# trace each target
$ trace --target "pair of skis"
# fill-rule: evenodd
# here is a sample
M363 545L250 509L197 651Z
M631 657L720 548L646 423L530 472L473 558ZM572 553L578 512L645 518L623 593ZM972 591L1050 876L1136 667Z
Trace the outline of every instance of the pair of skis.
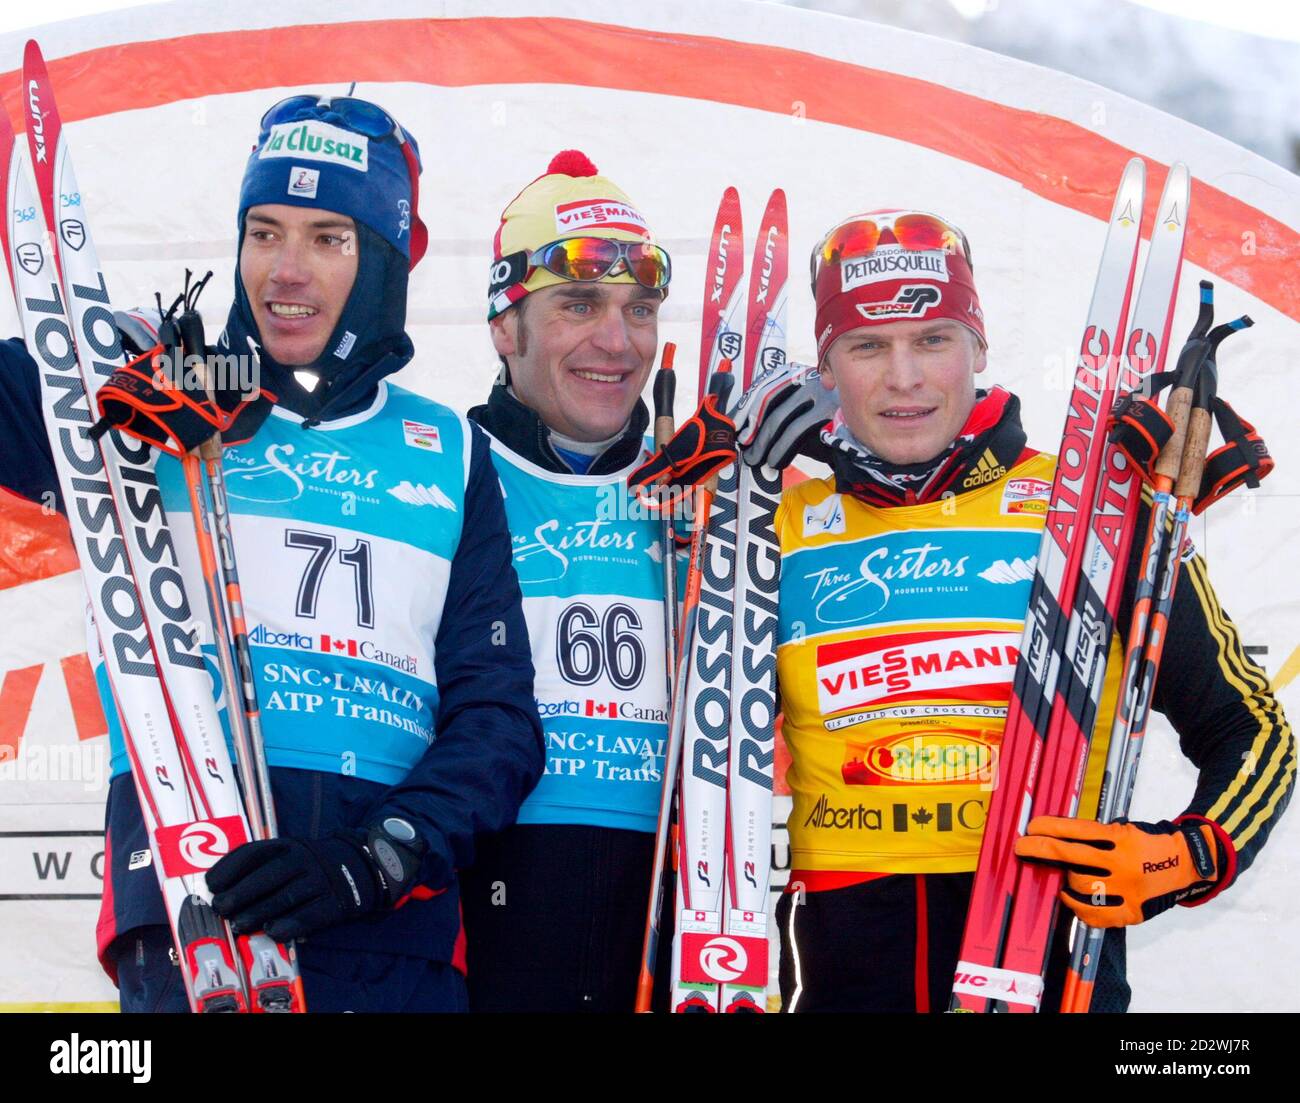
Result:
M776 691L776 655L780 553L773 526L782 486L780 472L735 461L694 491L694 530L674 662L665 775L637 1010L648 1011L662 915L662 875L675 787L678 816L676 846L677 929L673 945L673 1011L765 1012L768 977L768 912ZM698 395L714 394L721 412L731 413L758 368L784 363L788 234L785 195L779 188L769 197L756 243L747 294L743 291L744 241L740 200L735 188L727 188L720 203L706 265Z
M27 43L23 77L30 165L4 113L0 112L0 164L8 206L4 228L5 253L27 346L38 367L45 421L65 506L148 834L150 846L191 1009L204 1012L300 1011L305 1009L293 951L260 933L235 937L212 909L204 873L225 853L252 837L220 724L202 642L210 632L189 604L148 445L113 431L96 443L87 435L96 418L95 397L104 380L125 360L43 57L35 41ZM214 609L214 625L225 614Z
M1073 816L1077 809L1142 492L1140 472L1108 438L1107 421L1117 396L1142 388L1165 361L1181 263L1190 195L1190 175L1181 162L1171 167L1157 209L1145 266L1131 315L1145 198L1145 166L1137 157L1127 164L1115 199L1081 347L1033 582L998 767L949 1009L961 1012L1033 1012L1039 1008L1062 874L1058 869L1019 862L1012 849L1033 815Z
M1153 491L1124 662L1124 672L1108 747L1097 813L1098 822L1110 823L1128 815L1167 633L1187 529L1202 482L1212 421L1211 409L1215 394L1214 350L1226 336L1254 324L1247 316L1210 330L1213 317L1213 286L1202 280L1199 316L1179 364L1166 411L1173 432L1155 460L1152 472ZM1090 1009L1105 931L1075 920L1070 959L1060 1011L1084 1014Z

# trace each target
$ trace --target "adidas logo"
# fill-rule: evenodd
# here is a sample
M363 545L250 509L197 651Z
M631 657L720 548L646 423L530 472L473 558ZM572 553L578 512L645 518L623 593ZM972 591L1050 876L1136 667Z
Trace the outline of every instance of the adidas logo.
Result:
M987 448L975 467L967 476L962 484L963 489L970 489L996 481L1004 476L1007 470L1005 465L999 463L996 456Z

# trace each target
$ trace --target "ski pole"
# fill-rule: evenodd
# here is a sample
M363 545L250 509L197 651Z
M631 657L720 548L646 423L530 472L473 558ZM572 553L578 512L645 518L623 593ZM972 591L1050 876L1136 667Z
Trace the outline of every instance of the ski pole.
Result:
M676 667L670 700L669 731L655 840L655 850L635 1009L639 1013L650 1011L659 938L662 926L663 886L674 797L678 789L678 772L685 731L686 671L699 605L705 535L718 480L716 473L695 488L693 529L685 592L673 660ZM731 361L723 360L710 383L710 391L719 397L722 406L731 385ZM656 411L660 409L656 392Z
M1248 316L1210 330L1213 312L1213 285L1201 282L1201 308L1166 408L1175 430L1154 464L1154 496L1142 557L1143 570L1137 585L1118 703L1107 755L1097 814L1098 822L1107 823L1128 816L1181 564L1180 555L1195 498L1200 487L1208 447L1216 385L1215 350L1228 334L1254 324ZM1086 1013L1091 1005L1105 932L1076 920L1061 1007L1063 1013ZM1171 494L1174 499L1170 524Z
M666 505L670 496L669 489L666 485L661 488L661 541L664 581L666 680L667 700L672 701L679 624L677 599L676 538L671 511ZM666 342L653 388L655 409L654 444L656 449L664 448L676 430L673 411L676 379L673 369L676 347L673 342Z
M636 1012L649 1012L662 915L662 884L668 835L671 823L676 767L680 754L680 742L673 739L674 727L670 724L663 777L661 783L661 806L656 829L653 871L635 1007ZM667 485L660 489L661 521L661 553L663 558L665 646L666 700L672 702L678 651L678 619L676 569L676 539L671 514L665 506L670 496ZM675 431L673 410L676 380L673 371L676 344L666 341L653 389L655 409L654 443L657 450L665 447Z
M277 838L278 832L264 741L222 467L222 437L218 431L182 458L204 581L212 617L219 669L226 692L237 766L251 833L255 839ZM254 1011L292 1012L305 1010L305 1001L293 944L279 946L262 931L238 940ZM183 298L184 310L174 322L184 363L195 355L202 357L205 373L204 384L210 399L214 381L209 376L201 317L194 308L198 296L211 276L210 272L193 287L187 285ZM200 464L208 482L212 506L210 514L205 505ZM238 708L232 699L237 689L240 697Z

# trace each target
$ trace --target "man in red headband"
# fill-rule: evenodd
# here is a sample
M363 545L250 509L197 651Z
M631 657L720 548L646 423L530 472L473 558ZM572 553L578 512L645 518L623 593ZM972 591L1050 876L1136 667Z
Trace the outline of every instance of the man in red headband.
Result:
M946 1011L987 813L1056 457L1027 448L1017 397L999 387L975 389L989 352L966 237L947 220L926 212L889 210L857 216L833 228L811 257L819 368L786 365L759 378L736 413L745 462L783 467L801 452L830 464L833 475L787 489L775 521L782 552L778 667L792 795L790 888L776 911L782 941L781 992L786 1010ZM1247 657L1211 589L1202 560L1188 547L1170 621L1170 662L1156 685L1155 706L1170 719L1201 776L1193 800L1173 822L1077 826L1080 820L1034 820L1017 852L1070 869L1064 901L1087 922L1108 929L1092 1008L1115 1011L1129 1006L1122 928L1179 904L1200 904L1228 886L1253 860L1291 795L1293 737L1264 673ZM1132 561L1078 814L1094 819L1137 569ZM1068 924L1060 923L1041 1007L1059 1007ZM1103 876L1106 892L1071 893Z
M827 237L814 271L818 349L828 385L840 387L842 417L836 421L837 438L845 442L860 441L868 454L898 465L925 464L960 438L976 402L974 375L985 370L987 342L964 237L934 216L911 212L878 212L840 227ZM904 362L903 375L878 370L883 358ZM916 499L924 489L915 479L903 481ZM1005 403L1005 392L997 392L993 406ZM862 226L877 227L873 238Z

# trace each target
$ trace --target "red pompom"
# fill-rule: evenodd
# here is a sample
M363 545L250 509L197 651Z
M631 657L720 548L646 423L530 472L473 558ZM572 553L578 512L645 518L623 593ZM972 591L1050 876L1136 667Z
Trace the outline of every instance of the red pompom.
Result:
M547 174L564 174L573 177L592 177L598 174L597 168L591 160L579 150L572 149L562 151L554 156L548 167Z

